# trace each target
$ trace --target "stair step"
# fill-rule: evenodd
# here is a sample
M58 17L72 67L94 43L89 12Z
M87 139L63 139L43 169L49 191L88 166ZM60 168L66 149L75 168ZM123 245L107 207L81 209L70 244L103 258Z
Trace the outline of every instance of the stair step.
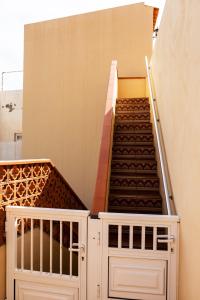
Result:
M119 146L151 146L155 145L153 143L153 141L147 142L149 141L144 142L146 141L142 142L143 141L128 142L118 142L114 141L113 146L116 146L114 145Z
M143 172L150 173L156 173L157 171L157 164L155 160L133 160L135 161L127 160L115 160L113 159L111 164L111 168L112 172L116 173L123 172L138 172L145 173Z
M128 104L122 103L124 104L119 104L116 106L116 110L117 114L119 112L124 112L124 111L128 112L145 111L149 112L150 110L150 105L148 103L140 104L131 103L133 104Z
M109 211L122 212L129 212L148 213L161 213L162 211L162 200L160 195L122 195L110 194L109 199Z
M123 156L130 155L155 155L155 149L153 145L148 146L144 145L113 145L112 152L113 156L118 155L125 155Z
M111 175L110 180L110 189L112 190L117 188L118 189L134 189L132 188L136 189L154 190L158 190L159 188L159 178L156 176L153 177L151 176L146 177L142 176L133 176Z
M115 120L118 121L135 121L150 122L150 112L125 112L121 113L117 113L115 117Z
M114 135L113 140L115 143L118 142L153 142L153 136L152 132L144 134L145 133L124 132L116 132Z
M118 98L116 102L117 106L120 104L149 104L149 99L145 97L143 98Z
M116 121L115 119L115 127L114 131L117 132L125 132L146 133L152 133L152 125L149 121L147 122L142 122L144 121L139 122L135 121Z
M157 170L145 170L129 169L123 169L125 170L119 169L112 169L111 175L123 176L127 175L125 176L146 176L148 179L148 177L157 176Z
M138 160L155 160L155 155L114 155L111 157L115 160L131 160L129 161Z

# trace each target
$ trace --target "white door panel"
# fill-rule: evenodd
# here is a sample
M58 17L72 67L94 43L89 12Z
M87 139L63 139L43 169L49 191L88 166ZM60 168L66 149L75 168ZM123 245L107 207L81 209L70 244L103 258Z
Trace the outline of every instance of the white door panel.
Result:
M160 260L142 259L136 258L114 257L109 257L109 297L115 297L119 298L121 297L129 299L156 300L166 300L166 261Z
M68 300L78 300L78 289L74 288L53 286L51 285L34 283L30 282L16 280L16 300Z

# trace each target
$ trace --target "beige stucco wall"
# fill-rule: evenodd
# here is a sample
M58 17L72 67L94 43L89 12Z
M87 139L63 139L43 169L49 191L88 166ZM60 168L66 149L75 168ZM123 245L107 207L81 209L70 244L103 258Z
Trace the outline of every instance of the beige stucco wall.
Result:
M90 207L94 190L103 117L105 105L110 64L113 59L118 59L119 76L145 76L144 55L151 55L152 17L152 8L139 4L128 6L54 20L25 26L24 92L23 135L23 158L37 158L46 157L51 158L61 172L82 200Z
M126 79L119 79L118 82L118 97L125 97L129 98L134 97L146 97L146 79L144 78L137 78L131 79L133 78L128 78Z
M167 0L167 1L152 61L153 73L159 108L170 172L176 206L181 219L180 234L180 300L195 300L199 298L200 292L200 286L199 282L200 274L200 209L199 192L200 170L200 88L199 80L200 68L200 45L199 34L200 20L199 16L200 6L200 2L196 0L181 0L173 1Z

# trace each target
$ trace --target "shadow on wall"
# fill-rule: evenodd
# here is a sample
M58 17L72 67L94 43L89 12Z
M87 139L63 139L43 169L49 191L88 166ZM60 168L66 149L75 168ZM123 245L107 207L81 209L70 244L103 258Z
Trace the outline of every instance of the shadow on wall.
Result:
M42 238L43 245L42 262L40 262L40 228L38 224L38 228L33 229L33 271L40 271L40 266L42 266L42 271L50 273L50 235L43 231ZM66 275L70 275L70 256L69 245L67 245L69 241L69 232L65 231L65 236L63 236L63 244L66 244L67 247L63 246L62 249L62 274ZM57 238L53 238L52 247L52 272L60 275L60 242ZM29 230L24 236L24 270L31 270L31 234ZM21 236L19 236L17 242L17 268L21 270ZM74 277L78 275L78 254L73 252L73 259L72 257L73 262L72 267L73 265L72 273ZM53 233L57 229L54 223L53 228ZM78 242L75 238L73 242ZM69 226L67 230L69 231Z

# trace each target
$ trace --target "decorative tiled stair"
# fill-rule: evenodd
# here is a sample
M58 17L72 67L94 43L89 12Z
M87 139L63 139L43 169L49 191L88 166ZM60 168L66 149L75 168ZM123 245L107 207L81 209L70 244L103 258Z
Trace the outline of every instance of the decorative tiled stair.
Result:
M109 195L108 204L108 210L112 212L140 213L155 214L162 214L162 199L159 190L159 179L157 173L157 164L156 160L152 129L152 125L150 121L150 107L148 98L117 98L115 123L113 139L111 170Z

